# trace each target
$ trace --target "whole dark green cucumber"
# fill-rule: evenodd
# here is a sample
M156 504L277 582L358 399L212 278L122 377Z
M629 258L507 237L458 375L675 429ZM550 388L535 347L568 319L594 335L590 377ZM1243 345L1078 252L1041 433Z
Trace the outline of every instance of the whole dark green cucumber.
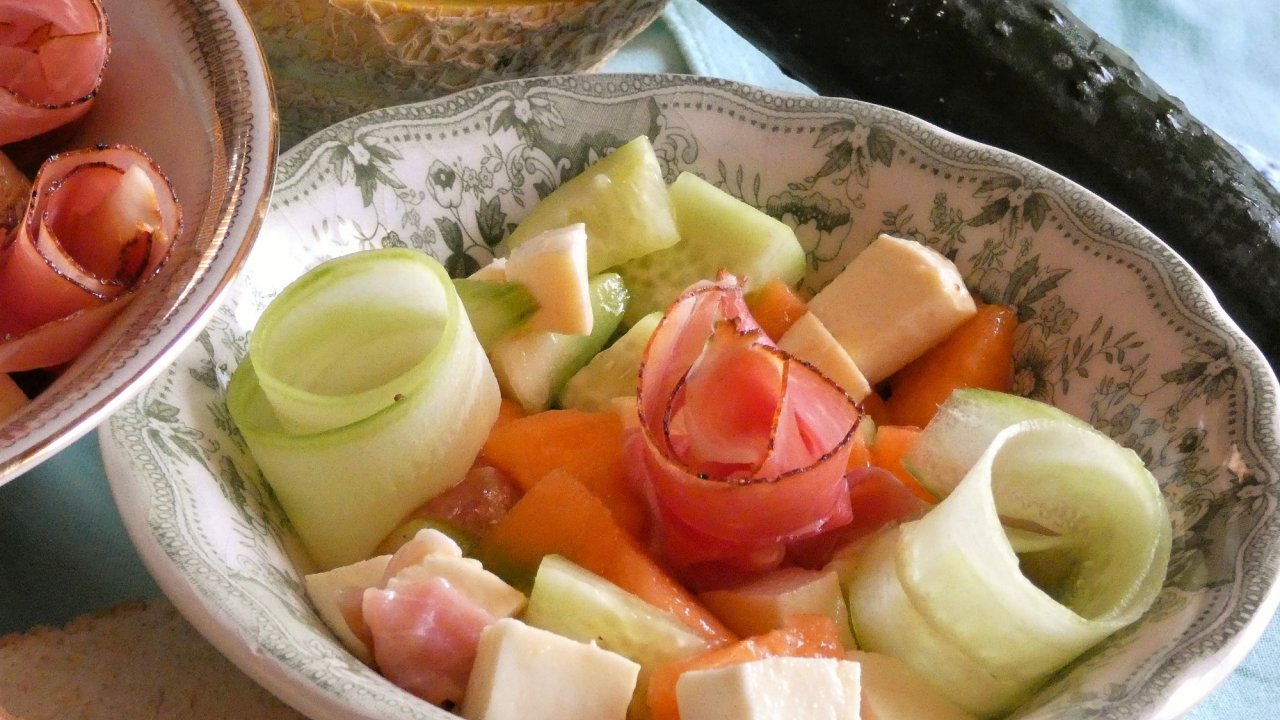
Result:
M1228 313L1263 350L1274 368L1280 360L1280 194L1237 150L1187 112L1184 106L1145 75L1127 55L1103 40L1059 4L1050 0L804 0L790 4L773 0L701 0L709 8L792 75L822 94L856 98L906 111L959 134L1018 153L1066 175L1119 207L1181 254L1209 284Z

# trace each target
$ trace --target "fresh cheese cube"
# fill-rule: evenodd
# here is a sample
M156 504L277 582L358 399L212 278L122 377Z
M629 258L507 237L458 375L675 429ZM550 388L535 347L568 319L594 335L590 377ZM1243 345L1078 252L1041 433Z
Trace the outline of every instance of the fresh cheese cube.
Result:
M337 600L338 592L345 587L378 587L391 558L390 554L381 556L338 567L328 571L306 575L304 579L305 588L317 613L348 651L365 663L371 664L373 660L371 650L352 631L339 607Z
M512 619L502 619L485 629L482 634L460 714L469 720L624 720L639 672L639 665L621 656L590 644L577 642Z
M809 302L809 310L849 354L854 364L871 384L878 383L923 353L976 313L976 305L955 265L939 253L919 243L882 234L865 249L829 284Z
M507 280L524 286L540 306L525 324L526 328L568 335L588 335L592 332L593 318L587 270L587 236L584 223L575 224L543 232L518 245L507 258L505 272Z
M779 348L817 368L820 372L842 387L853 400L860 401L870 394L871 388L866 378L858 368L848 353L813 313L809 312L797 319L778 342Z
M507 277L506 266L507 262L507 258L495 258L488 264L482 267L470 275L468 279L491 282L507 282Z
M411 553L415 558L430 557L442 557L463 558L462 548L455 540L445 533L435 528L427 527L417 531L408 543L403 544L397 553L403 560L405 555Z
M860 720L860 669L857 663L842 659L828 658L773 657L714 669L690 671L681 675L676 685L677 702L681 720L798 720Z
M848 659L859 663L862 674L862 720L975 720L974 716L962 710L930 685L927 681L909 667L895 658L877 653L854 651L847 654Z

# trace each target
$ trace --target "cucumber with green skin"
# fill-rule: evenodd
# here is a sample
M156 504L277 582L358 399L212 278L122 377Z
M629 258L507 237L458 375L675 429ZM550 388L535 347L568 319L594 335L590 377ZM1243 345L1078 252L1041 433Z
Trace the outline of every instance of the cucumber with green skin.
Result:
M1054 0L809 0L795 4L770 0L702 0L705 5L794 76L821 94L855 98L899 109L967 137L1015 152L1065 175L1111 202L1170 245L1206 280L1225 309L1276 367L1280 354L1280 193L1237 151L1143 73L1127 55L1095 34Z
M525 287L516 283L459 278L452 281L471 322L474 331L483 348L490 351L503 335L522 324L538 310L538 303Z

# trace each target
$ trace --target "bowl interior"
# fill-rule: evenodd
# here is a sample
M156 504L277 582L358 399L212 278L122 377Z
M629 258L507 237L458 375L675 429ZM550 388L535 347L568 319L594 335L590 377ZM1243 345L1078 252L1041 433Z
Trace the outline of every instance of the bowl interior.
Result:
M292 533L228 418L222 397L229 374L243 356L249 330L268 301L303 270L336 255L363 248L405 245L424 249L459 271L474 267L544 191L635 135L649 134L671 178L688 169L794 225L809 255L806 290L819 288L880 231L915 238L954 258L974 291L1019 310L1016 391L1060 405L1139 452L1159 479L1175 521L1174 555L1166 586L1149 614L1064 670L1014 716L1042 719L1082 714L1167 719L1185 712L1231 670L1260 634L1277 603L1276 379L1259 353L1236 329L1191 270L1155 238L1085 190L1023 159L962 140L900 113L852 101L782 95L721 81L670 76L578 76L495 84L427 103L378 110L326 129L282 157L271 211L238 292L172 367L112 418L101 433L108 475L130 534L162 587L215 645L275 693L313 717L447 717L394 688L332 642L301 593L300 575L307 567Z
M244 258L267 207L275 160L274 109L264 62L237 4L229 0L104 0L112 35L112 51L98 100L85 118L68 131L55 134L53 150L85 147L100 143L127 143L151 155L173 182L183 213L183 231L159 277L148 283L108 329L29 406L0 428L0 484L8 480L81 437L171 359L212 310Z

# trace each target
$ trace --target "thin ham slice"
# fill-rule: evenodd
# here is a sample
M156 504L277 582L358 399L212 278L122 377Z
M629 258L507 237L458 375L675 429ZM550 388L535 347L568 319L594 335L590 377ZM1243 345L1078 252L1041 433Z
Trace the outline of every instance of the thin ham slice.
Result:
M726 563L754 572L782 562L785 544L849 522L852 518L845 472L851 439L860 418L860 409L839 387L810 366L779 350L748 313L737 278L724 273L715 281L696 284L673 305L652 335L641 370L638 401L639 439L627 443L632 456L632 479L647 497L658 526L662 553L678 568L707 563Z
M483 538L524 494L522 488L505 473L481 460L468 471L463 481L433 498L413 513L410 517L443 522L476 538Z
M76 357L128 303L140 287L157 274L181 228L181 213L171 185L149 157L135 149L122 146L105 146L53 156L44 164L35 180L31 201L21 222L0 244L0 373L61 365Z
M363 592L362 616L371 638L374 657L379 670L396 685L434 704L460 703L465 692L482 631L498 619L440 577L398 586L394 589L370 588Z
M109 53L109 30L100 0L0 0L0 144L6 144L38 135L75 120L87 112L96 96Z

